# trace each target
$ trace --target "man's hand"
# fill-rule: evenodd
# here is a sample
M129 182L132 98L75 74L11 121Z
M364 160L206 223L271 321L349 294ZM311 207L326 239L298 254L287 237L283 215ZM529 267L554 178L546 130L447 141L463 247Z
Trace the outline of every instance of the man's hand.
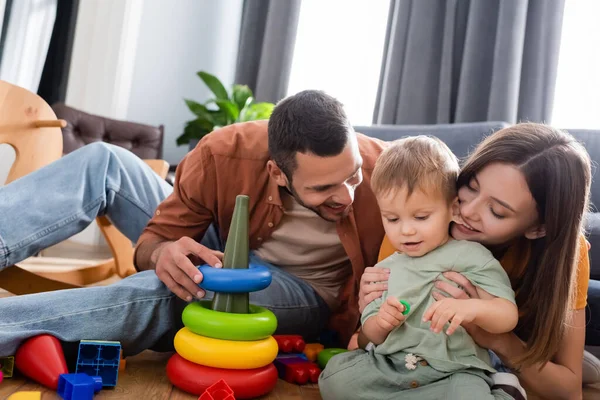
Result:
M376 317L376 322L378 327L384 331L388 333L396 327L400 326L404 321L406 317L403 314L405 307L397 298L390 296L386 300L381 306Z
M452 335L459 326L464 323L466 324L472 322L476 317L480 309L479 304L480 300L467 300L448 298L444 298L433 303L426 311L423 316L423 322L431 321L430 329L436 333L440 333L446 323L450 322L450 325L445 334Z
M199 259L212 266L218 268L222 268L223 253L208 248L200 244L188 237L184 237L174 242L167 242L162 244L152 252L151 261L156 265L156 273L160 280L174 293L180 298L186 301L191 301L193 297L202 298L206 293L197 285L202 281L203 277L198 269L190 259Z
M383 293L388 287L387 283L390 273L389 269L377 267L366 267L360 281L359 296L358 302L359 304L359 311L362 313L367 304L376 299L381 297Z

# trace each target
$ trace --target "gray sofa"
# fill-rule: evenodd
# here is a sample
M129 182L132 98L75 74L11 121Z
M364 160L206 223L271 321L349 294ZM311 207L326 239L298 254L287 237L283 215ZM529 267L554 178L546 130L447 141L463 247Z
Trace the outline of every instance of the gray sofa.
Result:
M463 159L470 153L483 138L500 129L510 125L503 122L482 122L480 123L446 124L428 125L390 125L368 126L356 126L355 130L369 136L388 141L394 140L405 136L423 134L433 135L444 141L459 158ZM600 280L600 213L594 204L600 208L600 183L592 182L591 197L592 209L587 218L588 239L591 244L590 256L591 262L591 279ZM600 131L588 130L567 130L584 144L594 164L600 163Z

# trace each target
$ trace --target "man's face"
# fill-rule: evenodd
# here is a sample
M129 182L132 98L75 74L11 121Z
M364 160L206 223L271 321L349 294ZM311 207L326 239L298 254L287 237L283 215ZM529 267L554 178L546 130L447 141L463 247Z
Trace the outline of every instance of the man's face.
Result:
M343 151L337 155L329 157L322 157L311 154L296 153L297 166L293 173L291 186L288 181L287 187L298 203L313 211L327 221L336 222L348 215L350 207L353 202L355 189L362 181L362 158L359 152L356 137L351 137Z

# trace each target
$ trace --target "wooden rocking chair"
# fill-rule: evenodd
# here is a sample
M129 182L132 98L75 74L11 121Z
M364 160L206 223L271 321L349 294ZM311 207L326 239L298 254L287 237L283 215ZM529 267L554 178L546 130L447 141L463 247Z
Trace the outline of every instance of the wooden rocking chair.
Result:
M0 80L0 144L4 143L14 147L16 158L9 172L6 184L49 164L62 156L63 143L61 128L66 126L66 121L57 119L51 107L39 96L15 85ZM114 275L124 278L134 273L133 258L133 247L130 241L114 227L106 217L97 217L97 223L111 250L113 258L100 263L91 263L87 261L60 259L49 257L32 257L24 262L0 271L0 288L17 295L81 287L103 281ZM154 171L164 179L168 172L169 164L162 160L145 160Z

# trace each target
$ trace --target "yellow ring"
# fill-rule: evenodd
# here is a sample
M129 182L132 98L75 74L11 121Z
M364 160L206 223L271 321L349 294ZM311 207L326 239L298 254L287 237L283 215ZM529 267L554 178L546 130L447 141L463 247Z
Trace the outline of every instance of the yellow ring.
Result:
M178 331L174 339L174 347L179 355L189 361L194 363L217 368L234 369L251 369L263 367L273 362L277 355L278 351L278 345L274 338L270 336L264 339L255 341L234 341L215 339L194 334L189 329L185 327Z

